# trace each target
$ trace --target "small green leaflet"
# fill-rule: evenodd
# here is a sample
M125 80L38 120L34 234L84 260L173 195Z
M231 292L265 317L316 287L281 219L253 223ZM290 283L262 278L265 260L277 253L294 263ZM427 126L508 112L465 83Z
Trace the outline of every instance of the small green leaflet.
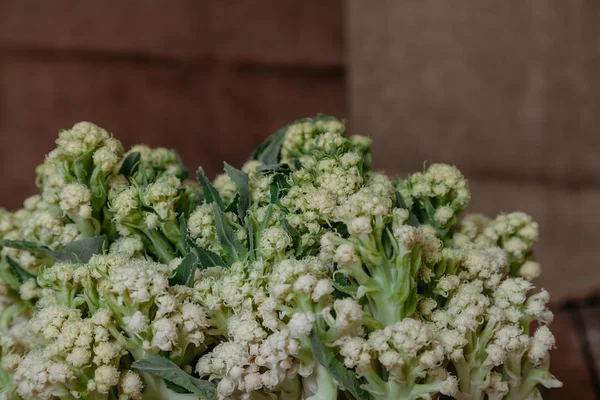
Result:
M255 249L255 236L254 225L250 216L248 214L246 217L245 223L245 227L247 232L248 238L248 244L250 256L250 261L255 261L256 256Z
M301 257L303 250L302 244L301 237L299 233L295 228L290 225L285 216L282 216L281 221L282 226L285 231L290 235L293 241L293 245L295 250L295 255L297 258Z
M132 152L126 156L121 167L120 172L122 174L126 177L130 177L137 171L141 158L140 152Z
M194 250L197 252L198 260L198 267L203 269L212 267L216 266L227 267L227 263L217 254L209 250L199 247Z
M239 220L241 224L245 219L246 213L250 205L250 193L248 175L244 172L233 167L225 162L224 167L226 172L233 182L234 182L238 189L239 198L237 208Z
M214 202L219 206L222 211L225 207L223 201L219 193L214 187L206 176L203 169L200 167L197 171L197 178L202 187L203 191L203 195L205 200L208 205Z
M6 260L11 271L17 280L20 286L21 285L31 278L35 279L37 276L24 269L16 262L11 258L7 256Z
M336 382L347 390L358 400L367 400L369 397L367 393L361 388L361 383L356 377L355 373L345 368L337 359L334 353L322 342L317 333L313 330L310 335L310 338L313 354L316 360L322 365L327 368Z
M105 235L95 237L82 239L67 244L64 248L54 251L45 246L41 246L32 242L16 240L0 240L0 246L10 247L22 250L38 252L46 255L60 262L87 263L93 255L103 253L107 244L107 239Z
M193 393L188 390L169 381L165 381L165 384L168 389L176 393L185 394L190 394Z
M227 265L221 257L212 251L198 247L192 244L187 255L183 259L179 265L175 270L175 275L168 281L172 285L184 285L192 287L196 268L204 269L218 266L223 267L227 267Z
M264 164L277 164L279 161L279 155L281 147L288 129L289 125L287 125L280 129L274 134L265 140L255 151L252 155L252 159L260 161Z
M131 366L141 371L159 377L179 388L183 388L205 400L211 400L216 399L216 388L213 383L193 377L185 372L176 364L167 358L160 356L150 356L135 362Z
M408 224L415 227L419 226L419 222L417 218L413 212L408 208L403 197L400 192L396 189L396 194L397 206L404 209L408 210L409 214L408 220Z
M168 280L171 285L183 285L191 287L192 285L195 272L195 268L198 261L198 256L195 250L192 250L185 256L179 265L175 270L175 275Z
M358 287L357 285L352 283L346 276L339 272L336 272L334 276L333 286L335 290L334 296L337 298L351 297L355 298L357 297Z
M181 171L181 172L177 177L182 181L186 180L188 178L189 172L187 168L186 168L180 155L176 152L174 152L177 159L178 165Z
M73 170L78 182L82 184L87 185L90 179L89 175L89 171L93 171L93 154L96 149L91 149L81 155L74 160L73 165Z
M240 243L232 229L227 223L222 209L217 206L217 204L213 203L213 209L215 221L215 229L220 242L225 252L228 264L231 265L236 262L245 260L248 254L247 249Z
M239 200L240 198L239 193L236 193L234 197L231 201L225 208L223 211L226 213L229 212L237 213L238 209Z
M281 173L288 173L291 171L289 166L290 165L281 163L276 163L278 164L269 164L261 165L256 168L256 172L267 174L280 172Z
M279 204L279 198L283 197L284 193L290 186L287 180L287 176L282 173L276 173L271 177L270 190L270 202L274 204Z

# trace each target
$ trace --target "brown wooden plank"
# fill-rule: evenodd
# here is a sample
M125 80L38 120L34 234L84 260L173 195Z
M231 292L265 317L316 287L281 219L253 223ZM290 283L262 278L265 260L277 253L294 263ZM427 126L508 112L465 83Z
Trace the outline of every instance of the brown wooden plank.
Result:
M228 1L192 0L109 0L101 2L60 0L50 2L35 0L5 0L0 3L0 46L14 48L32 48L45 50L96 51L188 59L220 59L275 64L319 66L341 66L344 60L342 0L307 0L299 4L293 1L267 0Z
M591 360L594 364L595 371L598 375L595 381L600 383L600 304L597 302L581 309L582 316L586 330L586 336L590 350Z
M580 338L574 325L572 317L568 311L559 311L555 313L555 319L551 326L551 330L555 336L557 348L551 353L551 371L557 378L563 382L563 387L559 389L553 389L544 392L544 399L549 400L579 399L584 400L591 400L595 398L594 391L587 366L582 353Z
M25 196L34 192L34 168L53 147L53 142L59 129L71 127L75 121L86 120L93 121L109 130L127 146L137 143L177 148L193 172L201 163L210 175L221 170L224 159L234 165L241 164L258 143L281 126L297 118L323 112L345 117L344 85L342 71L322 74L314 71L249 68L231 68L221 65L180 66L176 65L157 66L123 63L82 62L76 58L59 58L23 59L19 57L0 57L0 148L2 152L0 163L3 178L0 182L0 204L12 208L17 207Z
M450 162L475 175L552 182L568 182L576 185L600 183L600 112L600 80L597 73L600 62L600 2L592 0L529 2L498 2L463 0L442 3L435 1L394 1L370 2L351 0L349 4L349 35L351 115L356 129L374 136L381 167L409 170L420 168L424 160Z

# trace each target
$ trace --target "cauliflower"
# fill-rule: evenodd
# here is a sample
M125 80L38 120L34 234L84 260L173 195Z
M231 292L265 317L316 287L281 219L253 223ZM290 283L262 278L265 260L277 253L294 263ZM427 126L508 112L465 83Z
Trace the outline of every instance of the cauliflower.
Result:
M550 294L532 283L543 272L532 251L539 228L529 215L517 211L490 218L480 215L461 216L471 199L467 182L457 167L438 163L400 180L371 170L371 140L363 136L348 136L343 121L322 115L293 122L265 141L239 171L229 165L212 183L199 168L197 184L186 181L187 172L175 151L138 145L125 152L119 141L97 125L83 121L60 133L54 148L36 170L39 193L25 200L21 210L0 213L0 399L46 399L67 398L135 400L190 398L223 399L428 399L449 398L476 400L541 398L539 386L550 388L562 385L549 371L550 353L556 341L551 329Z

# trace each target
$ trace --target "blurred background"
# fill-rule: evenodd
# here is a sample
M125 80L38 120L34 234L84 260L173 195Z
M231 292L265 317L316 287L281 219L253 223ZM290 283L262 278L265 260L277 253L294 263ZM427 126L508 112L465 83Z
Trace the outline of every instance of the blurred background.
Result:
M471 210L493 214L519 209L534 215L542 229L537 251L545 269L539 284L551 291L556 312L555 331L558 342L553 369L566 388L549 393L548 398L600 399L600 305L593 295L600 293L600 119L600 2L596 0L483 1L467 0L443 1L279 0L105 0L101 2L66 0L0 0L0 204L8 208L18 208L25 197L35 193L34 168L52 148L58 131L84 119L108 129L128 147L137 143L176 148L192 171L201 164L211 176L220 171L224 160L239 166L261 140L292 120L322 112L348 120L350 131L374 137L374 167L399 175L422 169L424 162L443 161L457 165L469 179L473 197Z

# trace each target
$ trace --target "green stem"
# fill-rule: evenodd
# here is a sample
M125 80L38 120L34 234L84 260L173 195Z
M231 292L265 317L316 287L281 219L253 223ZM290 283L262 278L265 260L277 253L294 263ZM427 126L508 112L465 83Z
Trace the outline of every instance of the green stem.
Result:
M99 232L99 223L94 224L94 219L86 219L82 218L79 214L70 212L66 215L76 224L79 231L85 238L89 238L96 237Z
M313 379L316 379L317 387L317 392L306 398L306 400L336 400L338 396L338 387L335 381L327 369L319 363L317 363L315 370L312 375Z
M142 232L149 238L153 245L156 251L156 255L160 262L167 264L175 258L174 252L170 242L157 230L146 229Z

